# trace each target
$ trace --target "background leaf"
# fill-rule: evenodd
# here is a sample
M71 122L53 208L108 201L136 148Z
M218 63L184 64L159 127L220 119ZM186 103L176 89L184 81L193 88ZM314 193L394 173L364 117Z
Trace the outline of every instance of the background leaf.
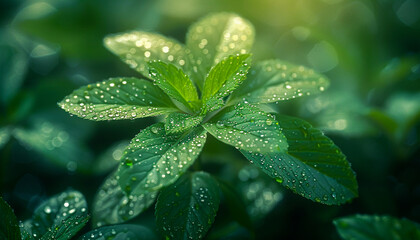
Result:
M151 240L158 239L152 231L145 227L140 225L128 224L123 224L120 225L107 226L95 229L85 234L81 238L81 240L89 240L93 239L106 240L120 240L118 239L131 240L144 239Z
M19 240L21 239L21 235L19 225L16 217L14 213L12 208L4 201L2 197L0 197L0 237L1 239L14 240Z
M148 61L158 60L169 63L175 64L176 66L183 67L186 63L185 51L184 46L177 41L158 34L139 31L134 31L130 32L107 36L104 40L105 46L112 52L118 56L132 68L147 77L149 76L149 71L147 65Z
M295 118L280 115L276 115L283 132L287 139L289 147L287 152L269 153L261 153L241 151L250 161L260 167L263 171L283 185L306 198L329 205L335 205L344 203L357 196L357 184L354 172L352 170L349 163L338 147L320 131L314 128L305 121Z
M114 144L110 147L95 160L94 167L91 169L93 173L98 174L109 173L111 170L116 168L120 162L122 156L125 149L129 144L129 140L124 140Z
M71 114L74 114L80 117L91 120L109 120L132 119L159 115L175 111L176 109L171 100L156 86L152 83L146 80L134 78L113 78L95 84L91 84L76 90L59 103L59 106Z
M238 100L245 100L251 103L266 103L275 102L317 93L324 91L329 85L327 78L305 67L292 64L277 60L266 60L258 63L250 69L247 79L244 82L234 93L232 97Z
M146 209L152 204L153 204L157 195L157 192L146 192L137 196L131 195L127 197L118 184L116 172L110 175L104 182L99 189L93 201L92 219L94 227L100 227L104 225L111 225L125 222L135 217Z
M191 72L191 76L200 89L202 89L203 83L205 77L212 67L225 58L230 55L243 54L248 53L252 46L254 39L254 29L251 23L237 15L232 13L217 13L206 16L191 26L187 34L186 41L187 48L191 51L190 56L191 65L193 68Z
M163 189L158 197L155 213L158 227L163 234L168 238L179 239L203 239L214 220L220 203L220 192L217 182L208 174L204 172L186 173L174 184Z
M193 163L200 153L205 143L206 137L206 132L203 128L199 127L185 133L171 134L166 134L163 123L157 123L141 131L131 142L125 151L121 164L118 170L119 184L125 192L131 195L139 195L150 191L154 191L171 184Z
M288 146L287 140L281 130L282 125L280 125L272 115L264 112L256 107L246 103L241 103L225 109L212 118L209 122L203 124L203 127L217 139L225 143L246 151L265 152L283 152L287 150Z
M357 239L360 240L415 240L420 239L420 225L407 219L398 219L388 216L366 215L354 215L352 216L339 218L334 220L334 224L339 234L343 240Z

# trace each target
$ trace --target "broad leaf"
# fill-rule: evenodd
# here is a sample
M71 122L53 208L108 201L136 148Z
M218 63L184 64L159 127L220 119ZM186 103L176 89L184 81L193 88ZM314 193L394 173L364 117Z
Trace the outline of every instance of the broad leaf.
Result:
M42 236L41 240L52 240L50 239L59 240L66 240L70 239L75 235L85 226L89 219L89 216L85 215L75 215L69 217L52 227L47 233Z
M158 197L156 208L156 220L159 230L165 235L167 239L203 239L214 220L220 203L220 195L217 182L208 174L204 172L196 172L194 173L188 173L184 175L174 184L163 189Z
M93 226L98 227L105 225L118 224L129 220L135 217L149 207L155 200L157 193L155 192L146 192L137 196L126 196L118 184L116 173L112 173L105 181L99 189L95 197L93 204L92 218L93 222Z
M104 40L104 43L106 47L133 68L145 76L149 76L149 71L146 64L150 61L158 60L173 64L182 67L186 64L187 60L185 56L185 51L184 46L175 40L163 36L159 34L137 31L130 32L107 36Z
M242 103L226 108L215 116L208 122L202 125L205 129L219 140L240 149L247 151L253 151L261 153L270 152L283 152L287 150L288 146L287 139L283 134L281 129L282 125L278 123L272 115L264 112L256 107L246 103Z
M345 217L334 220L334 224L339 234L343 240L349 240L353 239L362 240L416 240L420 239L420 226L419 224L406 219L397 219L389 216L363 215L355 215L353 216Z
M176 181L181 174L186 171L198 156L204 146L206 138L206 131L200 127L195 128L188 132L175 134L166 134L163 123L157 123L141 131L132 141L125 151L121 164L118 170L119 183L123 190L130 195L140 195L146 192L154 191L171 184Z
M154 80L156 85L158 85L165 93L181 103L186 107L195 112L199 106L199 101L196 88L188 77L182 70L171 64L167 64L163 62L150 62L149 64L150 78Z
M79 240L90 240L94 239L99 240L152 240L158 239L152 231L145 227L140 225L128 224L124 224L120 225L107 226L95 229L83 235Z
M19 240L21 239L21 235L19 225L16 217L14 213L12 208L4 201L2 197L0 197L0 239L15 240Z
M85 86L76 90L59 103L59 106L71 114L74 114L80 117L91 120L108 120L131 119L160 115L175 111L176 109L171 100L156 86L152 83L146 80L134 78L111 78L109 80Z
M357 196L357 184L355 176L346 158L337 146L320 131L314 128L305 121L295 118L285 116L275 115L278 121L283 130L289 144L288 152L268 153L259 153L255 152L241 151L250 161L260 167L263 171L283 185L306 198L329 205L335 205L344 203Z
M275 102L312 94L324 91L329 85L328 79L321 75L316 73L312 70L304 67L295 65L278 60L269 60L260 62L251 68L247 78L241 86L236 90L232 96L232 99L241 100L241 101L245 100L251 103L266 103Z
M196 126L201 123L204 117L203 115L194 116L188 115L190 114L176 113L176 112L168 115L165 120L165 130L167 134L183 132L191 128Z
M86 214L87 204L82 194L76 191L67 191L52 197L43 203L36 209L32 218L26 225L27 226L26 230L35 237L39 237L42 236L50 231L57 231L56 234L61 235L64 231L69 238L78 231L75 230L82 228L87 221ZM80 224L74 224L77 220ZM63 223L66 226L62 226Z
M252 46L254 39L254 28L248 21L233 13L216 13L205 17L191 26L186 37L186 44L190 51L190 59L192 68L191 76L201 90L202 89L203 83L205 77L212 67L225 58L230 55L243 54L248 53Z
M222 107L224 103L223 98L227 96L233 92L242 82L246 77L247 72L249 68L249 65L246 61L250 55L248 54L242 54L244 55L230 56L220 62L215 66L211 69L206 79L205 79L202 97L203 103L205 106L205 111L213 111L218 109Z

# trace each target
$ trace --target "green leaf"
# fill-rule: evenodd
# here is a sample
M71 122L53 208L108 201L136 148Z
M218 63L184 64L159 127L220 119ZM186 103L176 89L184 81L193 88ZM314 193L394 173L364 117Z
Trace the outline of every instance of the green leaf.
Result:
M109 120L132 119L160 115L175 111L177 110L168 96L152 83L146 80L134 78L112 78L108 80L80 88L69 95L62 101L59 104L65 111L83 118L91 120Z
M349 240L353 239L362 240L416 240L420 239L420 226L419 224L406 219L398 219L388 216L364 215L354 215L347 217L339 218L334 220L334 224L339 234L343 240Z
M223 106L223 98L227 96L233 92L242 82L246 77L249 67L249 65L246 60L249 58L250 54L242 54L244 55L230 56L220 62L215 66L211 69L206 79L205 79L202 97L206 110L211 111L217 110Z
M180 67L185 66L187 60L185 56L185 51L184 46L177 41L163 36L159 34L137 31L107 36L104 40L105 46L112 52L118 56L132 68L141 73L145 76L149 76L149 71L146 64L150 61L158 60L173 64Z
M168 115L165 120L165 130L167 134L169 134L183 132L196 126L201 123L204 117L203 115L194 116L188 115L190 114L176 113L176 112Z
M21 239L21 235L19 225L16 217L14 213L12 208L4 201L2 197L0 197L0 239L15 240L19 240Z
M99 227L105 225L109 225L121 223L129 220L141 213L154 203L157 193L155 192L146 192L137 196L126 196L118 184L116 172L114 172L108 177L99 189L94 199L92 215L93 215L93 227Z
M246 151L253 151L262 153L269 152L283 152L287 150L288 146L287 140L281 130L282 125L278 123L272 115L264 112L256 107L246 103L242 103L229 107L223 110L215 116L208 122L202 125L205 129L219 140L225 143Z
M83 235L79 240L90 240L94 239L107 240L118 240L122 239L127 240L143 240L141 239L149 240L153 240L158 239L152 231L145 227L140 225L128 224L124 224L120 225L107 226L95 229Z
M150 78L154 80L156 85L158 85L165 93L181 103L186 107L193 111L193 112L197 110L199 106L199 101L196 88L188 77L182 70L171 64L167 64L163 62L149 62Z
M88 172L91 164L92 156L91 152L81 146L79 142L72 138L72 133L44 119L37 119L33 124L32 129L25 129L17 128L13 130L13 136L22 144L26 147L39 153L52 163L62 168L72 172L77 170L81 172Z
M167 239L200 239L204 238L216 216L220 201L220 194L217 182L208 174L204 172L186 173L174 184L163 189L158 197L156 208L156 218L157 226L161 232L165 235Z
M247 79L244 82L234 93L231 97L241 101L245 100L251 103L267 103L276 102L307 95L313 94L324 91L329 85L328 78L316 73L312 70L304 67L295 65L278 60L268 60L266 61L260 62L250 69Z
M283 132L287 139L289 147L287 152L269 153L262 154L255 152L241 151L250 161L260 167L265 173L274 178L280 183L295 192L311 200L329 205L336 205L344 203L357 196L357 184L355 175L344 155L336 145L320 131L314 128L305 121L295 118L280 115L276 115Z
M206 132L201 126L184 133L172 134L166 134L163 123L157 123L141 131L131 142L125 151L121 164L118 170L119 183L123 190L130 195L139 195L151 191L155 191L176 181L183 172L185 172L198 156L204 146L206 138Z
M87 221L86 214L87 204L84 197L80 192L74 191L67 191L52 197L38 206L33 215L32 219L28 222L26 230L35 237L39 237L42 236L50 231L54 231L53 235L57 234L57 236L61 235L65 232L64 236L68 236L70 238L79 230L80 230ZM75 224L75 222L79 222L79 224Z
M52 240L50 239L59 240L66 240L70 239L75 235L85 226L89 219L89 216L85 215L74 215L76 216L71 216L62 221L51 228L47 233L42 236L41 240Z
M232 13L217 13L206 16L191 26L187 34L186 41L186 45L190 51L190 59L192 68L191 76L194 82L202 89L205 76L207 75L211 68L229 55L244 54L249 52L252 46L254 39L254 29L251 23L237 15Z

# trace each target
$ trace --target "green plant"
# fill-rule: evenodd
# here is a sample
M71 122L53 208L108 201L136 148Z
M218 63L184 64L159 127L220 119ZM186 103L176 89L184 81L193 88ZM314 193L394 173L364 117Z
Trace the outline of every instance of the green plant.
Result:
M219 180L202 170L197 159L205 144L208 132L217 139L238 149L246 158L284 186L308 199L328 205L342 204L357 196L357 184L355 175L345 157L337 146L321 132L303 120L264 111L263 104L287 100L324 91L330 84L325 77L306 68L277 60L261 61L251 68L250 51L254 38L254 29L248 21L232 13L219 13L205 17L193 25L188 32L185 45L157 34L136 31L105 37L105 46L136 70L151 80L136 78L114 78L79 88L58 104L68 112L83 118L96 121L130 119L161 115L166 115L164 121L145 128L131 142L124 152L118 171L112 174L103 185L94 204L94 212L102 212L93 217L94 225L99 226L123 222L137 215L153 203L157 195L156 214L158 228L164 236L177 239L191 238L198 239L203 238L213 222L217 212L220 200Z

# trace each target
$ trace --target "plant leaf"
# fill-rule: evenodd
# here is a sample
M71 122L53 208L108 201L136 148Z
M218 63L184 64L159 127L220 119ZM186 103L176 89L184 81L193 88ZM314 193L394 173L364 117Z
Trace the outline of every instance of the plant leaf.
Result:
M261 153L270 152L283 152L287 150L288 146L287 140L281 130L282 125L278 123L272 115L264 112L256 107L246 103L242 103L229 107L223 110L215 116L208 122L202 125L205 129L219 140L225 143L246 151L253 151Z
M2 197L0 197L0 239L16 240L20 240L21 239L21 235L19 225L16 217L14 213L12 208L4 201Z
M188 77L182 70L171 64L167 64L163 62L149 62L150 78L154 80L156 85L158 85L165 93L181 103L186 107L195 112L199 106L199 101L196 88Z
M74 215L76 216L71 216L63 220L59 223L57 224L45 234L42 236L41 240L52 240L50 239L59 240L66 240L70 239L75 235L85 226L89 219L89 216L85 215Z
M266 61L260 62L250 69L247 79L244 82L232 95L232 99L236 98L236 99L241 101L245 100L251 103L265 103L276 102L298 97L312 94L324 91L329 85L328 79L322 75L316 73L312 70L304 67L288 63L278 60L268 60Z
M201 126L184 133L172 134L166 134L163 123L157 123L141 131L131 142L125 151L121 164L118 169L119 183L123 190L130 195L139 195L151 191L155 191L176 181L183 172L185 172L198 156L204 146L206 138L206 132Z
M152 231L145 227L140 225L128 224L123 224L121 225L106 226L99 228L95 229L83 235L80 239L83 240L90 240L94 239L107 240L118 240L122 239L127 240L136 240L140 239L151 240L158 239Z
M186 46L190 51L191 71L190 76L195 83L202 89L204 79L211 68L229 55L243 54L248 53L252 46L254 39L254 29L251 23L237 15L232 13L217 13L208 15L191 26L187 34L186 41Z
M388 216L364 215L354 215L347 217L339 218L334 220L334 224L339 234L343 240L357 239L360 240L415 240L420 239L420 225L407 219L398 219Z
M169 134L183 132L196 126L201 123L204 117L203 115L193 116L192 116L188 114L179 113L175 112L168 115L165 120L165 130L167 134Z
M320 131L314 128L306 122L300 119L280 115L276 115L283 132L287 139L289 147L287 152L269 153L262 154L254 152L241 151L250 161L260 167L265 173L274 178L280 183L295 192L311 200L329 205L336 205L344 203L357 196L357 184L354 172L352 170L349 163L338 147Z
M158 60L174 64L177 66L181 67L185 66L186 62L185 51L184 46L177 41L158 34L138 31L129 32L107 36L104 40L104 44L110 51L118 56L132 68L141 73L148 78L149 72L147 65L148 61Z
M109 120L132 119L160 115L175 111L177 110L168 96L152 83L146 80L134 78L112 78L105 81L79 88L69 95L62 101L59 104L65 111L83 118L91 120Z
M109 225L121 223L129 220L135 217L146 209L152 204L153 204L157 195L157 192L146 192L137 196L126 196L118 184L116 172L114 172L108 177L99 189L94 199L93 206L93 227L99 227L105 225Z
M208 174L204 172L186 173L174 184L163 189L158 197L156 208L156 221L159 229L167 238L174 239L202 239L212 224L217 213L220 201L220 194L217 182Z
M223 98L227 96L231 93L245 80L249 65L246 60L249 58L250 54L242 54L244 55L230 56L220 62L215 66L211 69L206 79L205 79L202 97L203 102L206 106L206 110L211 111L217 110L223 106Z

